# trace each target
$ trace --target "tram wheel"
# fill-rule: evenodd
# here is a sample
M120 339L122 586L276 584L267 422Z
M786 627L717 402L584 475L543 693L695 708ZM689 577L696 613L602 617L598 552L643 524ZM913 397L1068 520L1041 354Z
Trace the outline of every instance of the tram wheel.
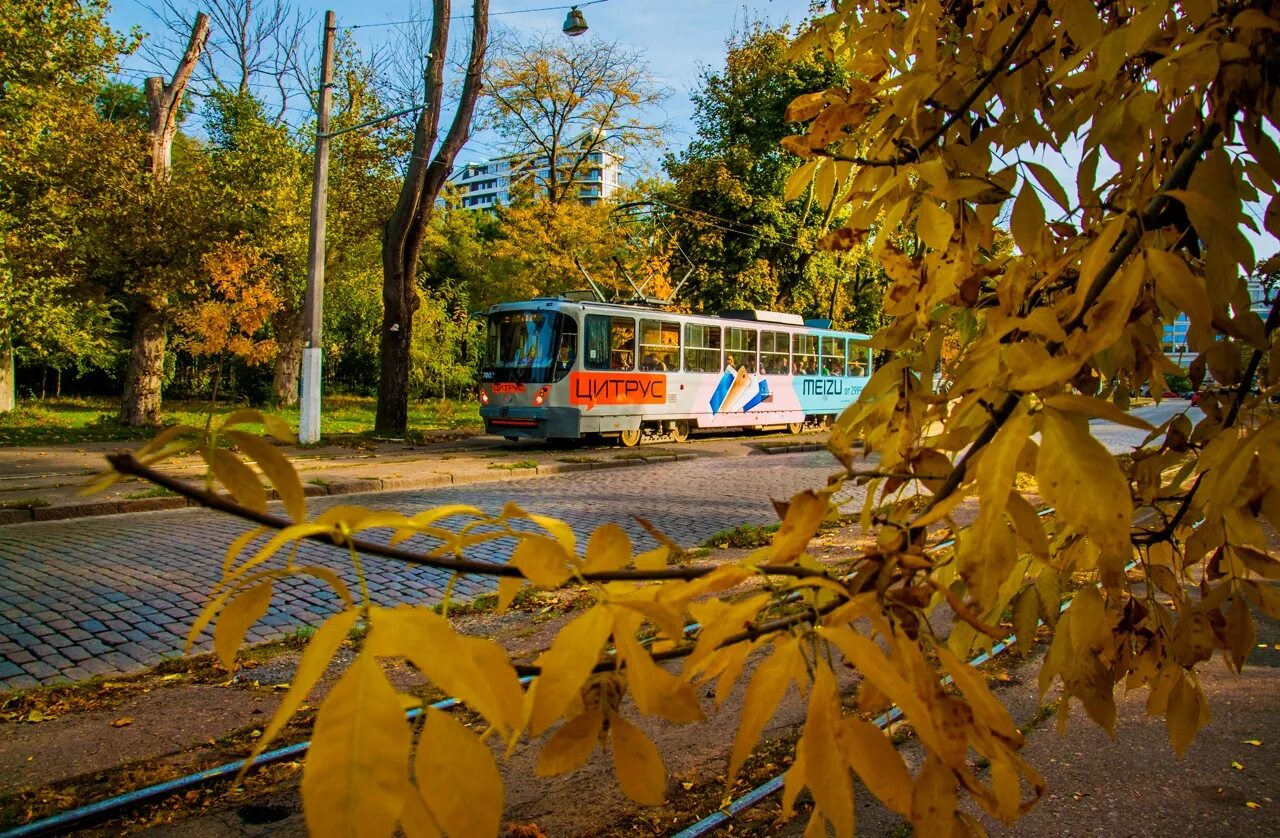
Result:
M785 426L789 434L796 435L802 433L804 426L804 422L799 422L795 423L790 423Z
M689 436L689 423L685 420L678 420L673 423L670 435L673 442L678 443L682 443L686 442Z
M632 448L636 447L640 442L642 435L642 431L638 428L634 430L624 430L619 433L619 441L623 447Z

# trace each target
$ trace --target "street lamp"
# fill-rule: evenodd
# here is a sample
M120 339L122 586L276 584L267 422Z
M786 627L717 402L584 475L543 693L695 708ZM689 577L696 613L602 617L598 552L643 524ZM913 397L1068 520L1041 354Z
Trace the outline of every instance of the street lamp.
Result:
M565 34L571 37L576 37L586 32L588 28L584 15L575 5L570 10L567 15L562 29Z

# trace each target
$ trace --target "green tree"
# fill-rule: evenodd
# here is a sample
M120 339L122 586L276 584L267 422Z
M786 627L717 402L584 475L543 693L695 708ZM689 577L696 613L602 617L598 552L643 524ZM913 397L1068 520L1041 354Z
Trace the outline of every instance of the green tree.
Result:
M783 112L801 92L843 81L848 72L816 51L789 61L786 56L790 36L787 28L771 29L758 22L729 42L724 68L705 71L694 95L696 136L686 150L665 160L671 182L656 192L659 210L683 251L698 269L682 295L699 309L778 308L827 317L836 301L835 320L852 325L873 326L877 319L875 299L883 274L870 260L836 257L819 251L818 240L834 221L830 211L831 187L823 195L808 187L798 195L789 195L790 178L800 167L800 161L777 146L789 130Z
M94 101L118 55L133 48L133 42L111 29L105 20L106 2L62 0L16 0L0 7L0 410L11 410L15 403L13 372L15 349L37 362L61 356L89 356L97 346L110 318L101 293L86 282L86 242L83 208L108 204L119 198L123 182L112 167L123 166L138 137L123 128L102 121L94 109Z

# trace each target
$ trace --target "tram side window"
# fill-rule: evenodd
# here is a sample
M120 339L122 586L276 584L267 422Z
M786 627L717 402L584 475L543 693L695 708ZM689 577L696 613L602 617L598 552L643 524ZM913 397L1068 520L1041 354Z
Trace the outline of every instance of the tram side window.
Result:
M757 373L757 342L758 334L754 329L732 328L727 328L725 337L726 359L726 366L731 367L735 370L744 369L749 373Z
M721 327L696 323L685 323L685 334L684 370L688 372L717 373L722 372L721 357Z
M816 334L792 334L792 374L797 375L816 375L818 371L818 338Z
M591 370L634 370L636 332L633 318L596 315L587 315L585 319L585 353L584 368Z
M760 360L763 373L771 375L785 375L790 373L789 337L787 333L766 331L761 333L761 351Z
M851 340L848 344L848 359L847 374L851 376L867 376L870 371L870 351L868 347L859 346L856 342Z
M823 375L834 376L843 376L845 372L845 338L825 336L821 340L821 370Z
M640 322L640 370L645 371L678 371L680 367L679 357L680 353L679 342L680 329L678 323L643 319Z

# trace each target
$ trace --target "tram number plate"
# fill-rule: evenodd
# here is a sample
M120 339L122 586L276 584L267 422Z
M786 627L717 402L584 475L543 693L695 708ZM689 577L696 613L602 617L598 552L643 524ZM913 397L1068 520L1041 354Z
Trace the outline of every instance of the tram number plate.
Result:
M666 376L658 374L627 374L584 372L573 372L570 376L570 403L576 405L615 405L664 404L667 396Z

